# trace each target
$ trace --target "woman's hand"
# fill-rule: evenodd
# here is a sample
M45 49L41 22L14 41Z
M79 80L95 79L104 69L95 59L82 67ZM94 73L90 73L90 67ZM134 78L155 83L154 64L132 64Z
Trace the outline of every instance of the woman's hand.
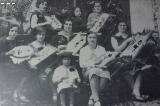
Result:
M16 52L13 50L10 51L5 53L5 55L12 55Z
M131 43L129 42L133 41L133 38L131 37L127 39L126 42L127 43Z
M59 45L58 48L58 50L62 50L66 49L66 45Z
M152 67L152 65L146 65L142 67L141 70L143 70L148 69Z
M45 16L46 21L47 20L46 24L47 24L51 25L52 23L52 18L48 16Z
M36 66L30 65L29 66L30 68L36 70L38 68Z

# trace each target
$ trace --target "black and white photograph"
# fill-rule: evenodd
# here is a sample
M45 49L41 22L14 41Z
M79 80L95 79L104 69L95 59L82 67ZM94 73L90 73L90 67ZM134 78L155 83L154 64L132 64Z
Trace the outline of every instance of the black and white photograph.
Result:
M160 0L0 0L0 106L160 106Z

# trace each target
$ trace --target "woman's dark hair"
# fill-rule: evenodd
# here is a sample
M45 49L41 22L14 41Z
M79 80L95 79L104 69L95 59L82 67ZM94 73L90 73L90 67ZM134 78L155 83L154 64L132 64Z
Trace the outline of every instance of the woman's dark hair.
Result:
M88 32L87 35L86 41L88 44L88 37L91 33L92 34L96 35L97 41L98 39L98 33L92 32Z
M67 21L71 21L73 25L73 23L72 19L73 18L69 17L65 19L63 24L63 28L64 30L64 25Z
M68 18L64 20L64 25L66 21L71 21L72 23L72 19L73 18L69 17Z
M94 1L92 9L93 8L94 9L95 4L98 3L101 5L103 11L103 9L102 2L97 0L98 1Z
M96 3L100 3L101 6L102 4L102 2L97 0L94 2L94 6Z
M33 30L34 33L32 34L36 35L41 33L45 33L46 35L46 30L42 27L38 27L34 29Z
M10 24L8 28L8 33L10 30L11 29L14 27L17 27L19 30L19 26L17 25Z
M81 12L82 12L81 8L77 6L78 7L74 7L72 11L72 16L76 16L75 15L74 13L77 8L79 8Z
M36 5L37 8L39 8L39 5L45 2L47 2L47 0L37 0Z
M128 31L128 25L126 21L125 20L121 20L117 22L116 27L114 32L117 33L118 31L118 27L120 23L125 23L127 27L126 32Z

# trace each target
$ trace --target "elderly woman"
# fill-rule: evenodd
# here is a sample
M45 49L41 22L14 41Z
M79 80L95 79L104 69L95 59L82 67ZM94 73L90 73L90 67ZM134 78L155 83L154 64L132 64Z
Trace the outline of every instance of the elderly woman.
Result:
M88 45L81 49L80 54L80 60L79 58L80 63L80 67L84 69L84 77L88 78L89 80L91 91L92 94L91 95L88 104L91 105L97 106L101 106L101 104L99 98L99 94L105 86L107 79L110 79L110 73L106 70L100 67L98 67L98 59L104 57L105 59L106 54L107 54L104 48L101 46L97 44L97 35L94 33L90 33L87 38L88 44Z

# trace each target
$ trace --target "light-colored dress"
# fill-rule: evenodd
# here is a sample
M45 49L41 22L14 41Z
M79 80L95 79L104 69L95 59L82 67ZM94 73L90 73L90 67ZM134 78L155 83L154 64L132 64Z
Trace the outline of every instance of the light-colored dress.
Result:
M91 50L88 45L86 46L85 47L81 49L80 54L79 60L80 64L80 67L86 69L88 72L89 70L89 79L91 79L92 75L97 75L97 76L110 79L110 73L108 71L101 68L95 67L94 66L96 63L97 59L98 59L105 55L106 54L107 54L105 50L105 48L102 48L104 47L98 45L95 50Z
M87 29L91 29L95 24L97 22L101 15L101 13L97 13L93 12L94 13L90 13L88 17L87 25Z
M62 65L57 68L55 70L53 74L52 79L53 83L58 83L57 86L57 91L58 93L62 90L66 88L77 88L77 85L75 83L76 79L79 83L80 82L80 78L78 73L76 69L73 67L67 67Z

